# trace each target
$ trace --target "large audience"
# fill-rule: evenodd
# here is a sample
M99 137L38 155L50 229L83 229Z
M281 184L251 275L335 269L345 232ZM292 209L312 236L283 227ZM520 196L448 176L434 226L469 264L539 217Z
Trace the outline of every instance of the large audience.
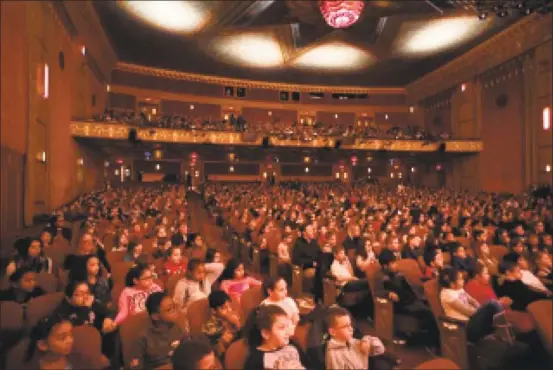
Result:
M110 110L106 110L104 114L93 118L99 122L118 123L154 129L159 128L177 129L203 131L246 132L267 135L283 139L290 139L306 141L311 141L319 137L327 137L361 139L389 139L412 140L431 140L435 141L449 139L451 135L445 132L437 133L427 132L419 127L406 125L401 127L397 126L385 129L373 123L364 123L360 121L348 126L326 122L302 120L295 122L282 121L277 117L264 121L249 122L239 115L228 115L226 119L199 116L191 117L183 115L148 115L143 112L139 113Z
M83 196L55 212L49 225L38 236L17 240L12 258L4 265L4 287L0 293L3 316L25 309L27 322L19 326L2 318L2 351L7 354L6 368L75 369L79 368L186 369L243 368L288 369L390 369L401 361L389 351L381 337L360 332L356 320L378 321L375 300L390 300L395 314L409 316L421 322L425 330L411 336L395 325L394 343L423 343L436 354L441 350L436 314L424 287L433 282L440 287L437 297L447 318L465 323L468 343L479 344L485 341L499 344L504 367L544 363L547 353L527 308L537 302L551 300L553 286L552 263L553 200L550 188L521 195L455 193L445 189L437 191L409 187L391 188L358 181L354 185L294 183L275 185L209 183L202 187L203 206L213 218L199 220L190 203L202 201L199 195L187 196L188 189L178 185L154 187L108 188ZM223 225L229 238L216 239L208 231ZM327 302L329 280L337 292L336 302ZM189 233L189 224L202 223L199 232ZM296 274L299 270L302 283L298 291ZM243 357L237 366L237 352Z

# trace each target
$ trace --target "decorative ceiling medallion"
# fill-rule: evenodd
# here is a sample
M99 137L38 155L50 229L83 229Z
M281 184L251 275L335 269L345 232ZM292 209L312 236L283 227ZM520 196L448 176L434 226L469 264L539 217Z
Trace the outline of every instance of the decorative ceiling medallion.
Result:
M319 3L320 10L327 24L334 28L348 28L357 22L365 6L364 1L343 1L321 0Z

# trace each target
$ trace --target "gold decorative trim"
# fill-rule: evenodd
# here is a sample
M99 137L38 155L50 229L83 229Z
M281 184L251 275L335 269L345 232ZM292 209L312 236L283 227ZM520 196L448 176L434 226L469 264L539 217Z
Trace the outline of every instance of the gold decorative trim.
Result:
M152 128L137 128L137 138L142 141L187 144L202 144L254 146L261 146L263 141L263 135L248 134L252 140L246 140L243 133L170 129ZM356 139L354 144L341 144L341 149L374 151L381 150L393 151L430 152L436 152L441 144L414 140L404 140ZM70 126L71 135L75 137L100 138L104 139L127 140L132 127L121 124L117 124L82 121L73 121ZM317 138L308 142L301 140L270 138L271 145L279 147L323 148L334 147L337 138ZM446 152L479 152L483 150L483 145L480 140L472 141L446 141Z
M225 86L234 86L250 88L257 88L284 91L315 92L340 93L371 94L406 94L405 88L391 87L371 87L339 86L309 85L258 81L234 78L191 73L144 66L122 62L118 62L115 69L126 72L138 73L144 75L155 76L177 80L215 84Z
M477 76L519 55L523 54L545 42L551 40L553 27L552 14L542 15L535 13L529 16L524 17L516 23L485 41L464 54L434 71L427 74L405 87L411 103L420 101L458 84L472 80Z

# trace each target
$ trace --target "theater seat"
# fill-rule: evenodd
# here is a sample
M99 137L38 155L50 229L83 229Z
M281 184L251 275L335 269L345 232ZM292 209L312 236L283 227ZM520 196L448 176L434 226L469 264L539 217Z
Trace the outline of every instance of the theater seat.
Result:
M133 262L121 261L111 265L112 281L113 279L114 284L122 283L123 285L125 282L125 278L127 274L130 269L134 264Z
M206 323L209 318L210 314L210 309L207 297L193 301L189 304L187 310L190 332L191 335L197 335L202 333L202 327L204 323Z
M46 293L54 293L56 292L59 285L59 282L57 278L52 274L50 274L45 272L41 272L41 273L36 274L37 283L39 287L43 289Z
M27 330L32 329L39 321L48 316L52 314L55 309L59 306L64 298L64 294L60 292L44 295L30 300L27 306L27 321L26 326Z
M535 323L535 326L546 349L552 357L553 355L553 301L549 300L540 300L532 303L527 307L527 310L531 315Z
M240 302L241 314L242 325L244 324L246 319L251 311L255 309L264 299L262 287L252 287L243 292Z
M240 339L232 343L228 348L225 354L225 369L244 369L245 362L248 356L249 352L248 346L246 344L244 339Z
M2 339L10 333L21 331L24 327L24 310L23 305L15 302L9 301L0 302L0 333L2 333Z
M139 336L143 329L148 324L149 318L147 312L143 312L138 314L130 316L121 324L120 328L121 342L124 366L126 369L130 368L130 364L132 357L131 349L134 342Z
M90 364L91 368L96 369L103 369L109 366L109 360L102 354L101 341L102 340L100 332L94 327L87 325L80 325L73 328L74 343L72 352L80 355L92 362Z
M127 252L125 251L109 251L111 252L107 252L106 256L108 263L109 263L111 267L120 262L123 262L125 256Z
M434 358L436 359L429 360L417 366L414 370L460 370L461 368L454 362L449 359L445 358Z

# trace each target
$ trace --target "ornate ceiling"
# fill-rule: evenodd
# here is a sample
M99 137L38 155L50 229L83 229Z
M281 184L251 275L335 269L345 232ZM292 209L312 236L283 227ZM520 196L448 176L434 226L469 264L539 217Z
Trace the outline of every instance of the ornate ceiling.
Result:
M336 30L326 24L319 10L317 1L270 0L248 1L118 1L94 2L96 9L121 61L166 69L237 78L291 83L362 86L404 86L460 55L517 20L520 16L479 20L477 11L460 7L457 2L443 0L423 1L368 1L358 22L349 28Z

